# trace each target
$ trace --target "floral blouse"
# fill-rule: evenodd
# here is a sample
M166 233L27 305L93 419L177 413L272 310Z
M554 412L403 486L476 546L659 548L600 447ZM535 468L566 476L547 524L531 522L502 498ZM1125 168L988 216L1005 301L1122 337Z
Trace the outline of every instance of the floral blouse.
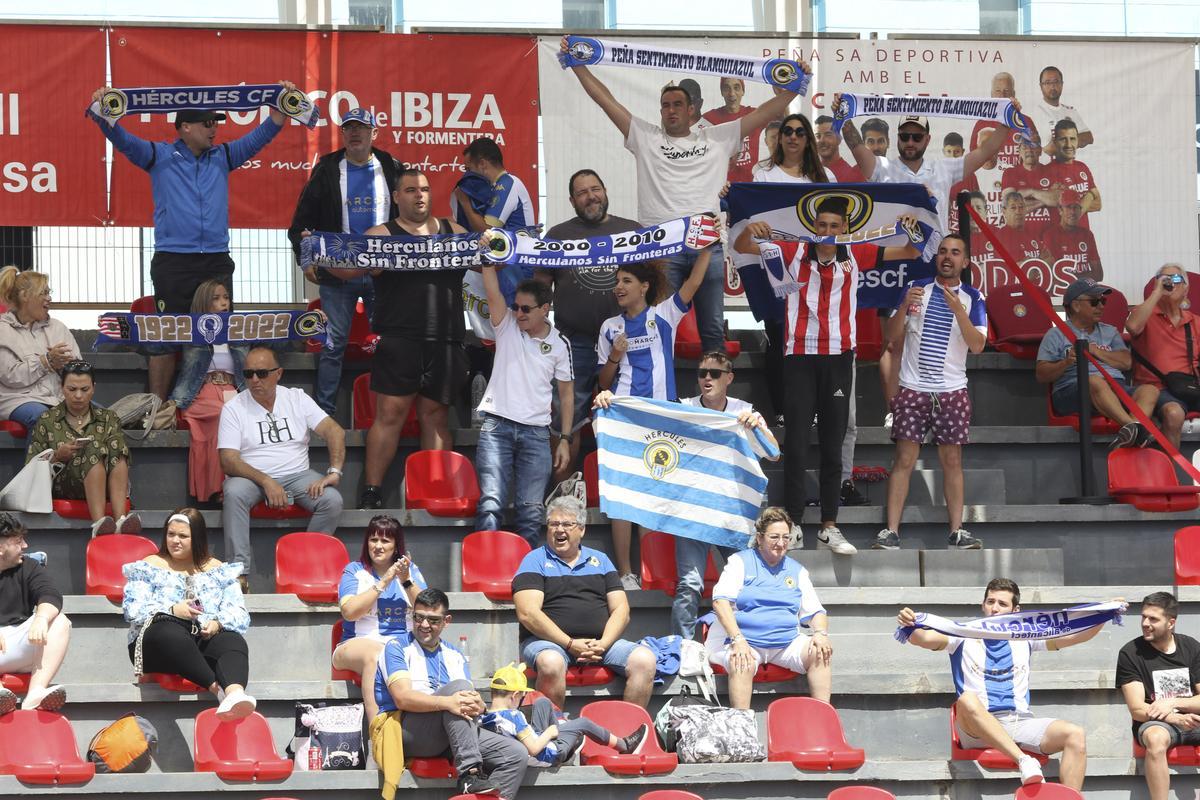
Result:
M123 610L125 619L132 624L128 638L131 644L137 639L139 629L158 612L169 613L174 604L186 598L187 575L140 560L123 566L123 572L127 580L124 591ZM201 627L214 618L226 630L244 634L249 628L250 618L237 577L244 571L241 563L230 563L191 576L195 595L203 611L196 620Z

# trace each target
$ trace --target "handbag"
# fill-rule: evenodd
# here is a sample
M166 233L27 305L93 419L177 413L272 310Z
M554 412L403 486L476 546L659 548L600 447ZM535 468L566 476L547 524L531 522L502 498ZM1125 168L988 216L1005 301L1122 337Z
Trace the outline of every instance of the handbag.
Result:
M1187 350L1187 357L1191 372L1172 372L1164 374L1144 357L1135 350L1131 350L1133 357L1154 374L1163 384L1169 393L1186 404L1192 409L1200 408L1200 380L1197 376L1191 323L1183 326Z
M120 418L122 428L131 431L130 438L145 439L151 430L176 430L177 405L172 399L164 402L156 395L149 393L134 393L120 398L108 408ZM140 431L140 435L133 435L132 431Z
M47 514L53 512L53 495L52 490L54 478L64 465L52 462L54 449L46 449L31 459L9 482L0 492L0 509Z

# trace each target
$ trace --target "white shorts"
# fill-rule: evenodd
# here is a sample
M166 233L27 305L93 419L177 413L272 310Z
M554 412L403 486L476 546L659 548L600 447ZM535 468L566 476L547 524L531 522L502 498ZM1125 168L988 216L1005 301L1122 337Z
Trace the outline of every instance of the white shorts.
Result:
M797 634L796 638L784 648L761 648L749 645L755 660L755 670L764 663L768 663L783 667L799 674L805 674L811 636L803 634ZM719 665L728 672L729 646L725 642L727 634L720 622L715 622L710 627L705 642L705 646L710 662Z
M15 673L31 672L38 661L40 647L30 643L28 639L29 629L33 620L32 616L19 625L0 628L0 636L4 641L4 650L0 654L0 672Z
M994 715L1008 734L1021 749L1042 754L1041 744L1045 737L1048 727L1057 720L1050 718L1038 718L1028 714L1023 715L1011 712ZM991 745L967 734L956 721L961 746L966 749L981 749L991 747Z

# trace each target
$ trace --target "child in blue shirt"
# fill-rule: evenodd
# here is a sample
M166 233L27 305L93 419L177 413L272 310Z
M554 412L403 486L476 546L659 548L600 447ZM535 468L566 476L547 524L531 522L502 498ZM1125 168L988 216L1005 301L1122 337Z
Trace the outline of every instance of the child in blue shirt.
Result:
M618 738L606 729L590 719L559 720L559 715L549 700L543 697L533 702L532 725L518 709L522 698L529 690L525 674L525 664L510 664L495 671L491 681L491 703L488 711L480 719L481 726L488 731L514 738L524 744L530 754L530 766L545 767L560 765L569 761L581 745L585 736L622 754L637 753L650 729L644 724L624 738Z

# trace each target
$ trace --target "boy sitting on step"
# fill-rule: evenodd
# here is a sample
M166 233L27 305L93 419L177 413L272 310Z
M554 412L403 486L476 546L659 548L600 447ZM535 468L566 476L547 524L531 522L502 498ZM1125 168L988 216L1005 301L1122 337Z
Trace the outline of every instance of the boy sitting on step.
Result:
M489 731L514 738L523 743L530 753L530 766L541 767L557 766L568 762L579 748L585 736L622 754L638 752L648 732L648 726L643 724L625 738L619 738L592 720L584 718L559 721L559 714L548 698L540 697L533 704L532 725L518 708L523 697L529 690L525 674L525 664L510 664L495 671L491 681L491 702L489 710L480 719L481 726Z

